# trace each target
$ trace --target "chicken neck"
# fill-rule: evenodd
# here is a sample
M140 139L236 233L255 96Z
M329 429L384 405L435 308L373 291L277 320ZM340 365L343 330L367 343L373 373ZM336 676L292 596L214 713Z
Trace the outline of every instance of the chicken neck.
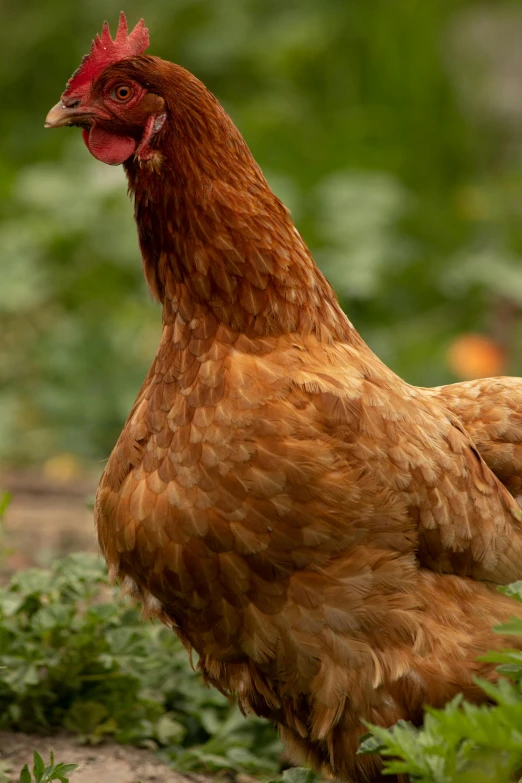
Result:
M227 327L252 337L293 333L315 334L323 341L341 340L359 344L360 338L340 308L333 290L315 264L288 211L272 192L239 133L223 111L219 116L221 132L211 142L192 128L185 134L178 127L175 138L168 129L155 156L148 162L131 161L125 165L131 190L135 199L135 211L146 279L153 294L164 306L164 317L167 321L187 301L191 301L190 312L198 311L198 317L211 317Z

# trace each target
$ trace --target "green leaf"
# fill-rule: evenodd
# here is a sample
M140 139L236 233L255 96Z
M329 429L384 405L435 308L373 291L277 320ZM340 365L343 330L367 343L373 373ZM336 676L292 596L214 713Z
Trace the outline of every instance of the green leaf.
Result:
M45 765L42 758L36 750L34 750L34 756L33 775L38 783L41 779L44 773Z
M319 780L319 776L316 773L309 769L299 768L293 768L284 771L282 777L284 783L314 783Z
M32 783L31 780L31 776L29 770L28 765L26 764L21 771L19 779L19 783Z
M500 624L494 627L494 631L499 634L509 635L522 636L522 619L513 617L508 621L506 623Z
M12 495L8 492L0 493L0 520L2 519L12 499Z
M173 718L173 714L168 713L160 717L156 724L155 735L158 741L161 745L176 744L180 743L186 733L186 730L182 724Z
M72 772L79 767L75 764L69 764L61 763L55 766L55 773L58 773L63 776L68 774Z
M520 602L522 602L522 579L506 586L498 586L497 590L507 596L515 599ZM522 509L520 509L520 510L522 514Z
M72 764L66 764L61 763L54 765L48 770L48 775L45 779L44 783L56 780L60 781L62 783L68 783L69 779L67 776L68 774L76 769L78 765Z
M360 744L357 753L362 755L367 754L377 754L386 748L386 744L372 733L368 733L361 737Z

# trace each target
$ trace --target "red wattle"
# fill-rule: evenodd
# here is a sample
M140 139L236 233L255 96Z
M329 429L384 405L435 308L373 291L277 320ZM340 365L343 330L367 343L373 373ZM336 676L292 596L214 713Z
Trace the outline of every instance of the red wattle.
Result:
M83 128L82 133L83 139L87 147L93 156L104 163L111 165L117 165L121 164L129 158L135 151L138 143L133 139L129 137L117 135L103 130L95 125L89 130Z

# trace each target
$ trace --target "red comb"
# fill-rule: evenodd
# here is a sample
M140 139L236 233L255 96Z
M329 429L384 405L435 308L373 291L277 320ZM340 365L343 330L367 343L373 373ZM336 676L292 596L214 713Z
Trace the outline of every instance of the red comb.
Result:
M68 82L62 97L70 98L72 93L82 93L106 67L126 58L142 54L149 47L149 35L143 19L140 20L130 34L128 34L128 26L123 10L120 14L118 29L114 41L111 37L108 22L104 22L101 35L97 35L92 42L90 53L83 58L80 66Z

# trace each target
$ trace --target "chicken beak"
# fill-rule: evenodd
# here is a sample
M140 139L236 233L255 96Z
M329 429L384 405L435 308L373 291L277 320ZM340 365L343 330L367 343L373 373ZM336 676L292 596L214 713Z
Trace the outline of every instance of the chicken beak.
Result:
M60 101L50 110L46 118L44 128L54 128L76 124L82 120L90 116L90 114L75 107L74 108L70 108L64 105L63 101Z

